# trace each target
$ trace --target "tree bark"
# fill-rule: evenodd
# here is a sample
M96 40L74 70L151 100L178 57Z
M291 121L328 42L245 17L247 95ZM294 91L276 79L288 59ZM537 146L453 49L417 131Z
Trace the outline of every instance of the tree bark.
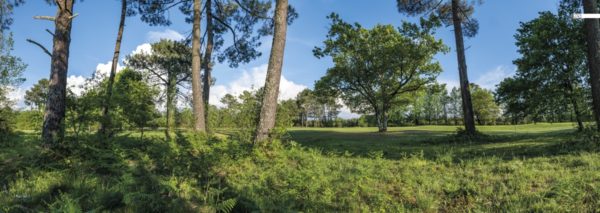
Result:
M200 39L201 34L200 30L201 16L201 0L194 0L193 12L194 16L193 27L192 50L192 95L193 101L194 121L194 130L197 132L206 132L205 113L205 107L202 96L203 94L203 89L201 83L201 68L202 64L200 52Z
M212 81L212 54L214 47L214 42L213 21L212 14L210 9L212 8L212 0L206 0L206 20L207 28L206 26L207 34L207 44L205 49L204 62L203 89L203 101L205 105L205 116L206 128L209 129L208 122L209 107L210 89Z
M584 29L586 34L587 48L587 53L588 65L590 76L590 81L592 93L594 118L596 122L597 130L600 131L600 31L600 24L598 19L584 19ZM597 1L593 0L583 0L583 5L584 13L598 13Z
M121 12L118 32L112 61L111 71L110 71L108 83L106 91L106 96L104 100L103 107L103 117L100 130L100 134L105 134L109 133L112 123L111 119L110 114L111 101L113 93L113 88L116 71L119 60L120 51L122 38L125 24L127 5L127 0L121 0Z
M264 94L262 102L258 125L256 130L254 143L256 143L268 139L270 131L275 125L277 105L277 100L279 91L279 87L286 39L288 6L288 0L277 0L276 4L274 20L274 31L273 42L271 50L265 85L264 88Z
M463 36L462 27L462 21L460 17L460 10L459 0L452 0L452 11L454 31L455 35L457 56L459 67L459 73L461 89L462 102L464 125L466 130L468 134L475 134L476 131L470 91L468 78Z
M176 77L171 74L169 74L168 79L167 92L166 97L167 95L166 108L166 124L165 135L168 141L172 138L170 136L171 128L173 125L174 117L175 103L174 103L176 95Z
M56 0L56 3L59 5L55 21L55 30L53 40L53 51L51 61L51 71L49 79L48 94L42 132L42 137L45 148L51 148L57 145L61 142L64 136L64 125L66 102L66 91L69 53L71 37L71 32L74 0Z
M572 84L570 82L566 82L567 96L565 97L569 97L570 100L573 108L578 126L578 131L583 131L584 127L581 114L581 110L579 108L576 97L574 93L574 89Z

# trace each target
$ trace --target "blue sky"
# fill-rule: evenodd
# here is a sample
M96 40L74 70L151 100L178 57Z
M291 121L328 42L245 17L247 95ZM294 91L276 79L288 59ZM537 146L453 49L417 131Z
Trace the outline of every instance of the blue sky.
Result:
M287 95L292 96L295 91L307 87L312 87L315 81L319 79L332 64L329 59L317 59L312 54L313 47L321 44L325 37L329 23L325 16L335 11L347 22L357 22L369 28L377 24L391 24L399 27L403 20L410 21L416 20L397 13L395 0L289 0L299 13L299 17L288 29L288 34L283 73L287 86L282 86L282 90L289 90ZM512 74L515 68L512 61L518 57L513 36L519 26L519 22L528 21L536 17L540 11L555 11L558 4L557 0L488 0L476 8L475 18L480 21L480 30L478 36L466 40L468 72L470 80L490 89L503 78ZM120 0L86 0L75 5L75 12L80 15L74 20L73 26L69 72L70 76L90 77L95 71L99 64L106 64L112 57L120 9ZM53 30L53 25L50 21L32 20L35 15L55 15L55 8L34 0L30 0L23 6L16 8L14 16L15 21L12 30L15 40L14 55L19 56L29 65L25 73L27 80L21 87L20 95L38 80L49 76L49 58L37 47L26 42L25 39L31 38L51 48L51 37L44 29ZM214 75L217 79L215 93L235 92L248 87L252 84L259 84L264 81L263 77L268 59L271 38L265 38L260 49L263 53L263 57L234 69L222 64L216 65ZM151 27L140 21L138 17L129 17L127 21L121 53L129 54L142 44L151 42L161 37L174 38L188 34L192 28L176 10L172 10L170 14L173 24L166 27ZM450 28L442 28L435 34L453 49L451 53L436 56L445 71L437 79L452 86L457 84L458 76L453 34ZM215 94L216 99L222 95Z

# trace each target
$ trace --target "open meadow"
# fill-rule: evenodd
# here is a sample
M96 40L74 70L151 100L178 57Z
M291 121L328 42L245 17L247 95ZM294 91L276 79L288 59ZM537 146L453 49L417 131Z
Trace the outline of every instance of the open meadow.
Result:
M161 132L147 132L144 140L136 133L123 133L109 141L99 142L92 136L84 136L63 150L70 155L63 158L52 158L39 147L39 136L31 133L20 133L0 148L0 183L2 187L1 210L7 212L30 212L46 209L71 212L93 211L144 212L240 211L369 212L527 212L594 212L600 210L600 154L595 150L581 148L582 133L575 133L572 123L540 124L509 126L488 126L479 128L485 134L468 140L454 134L454 126L393 127L386 133L377 133L375 128L292 128L287 135L292 141L275 142L252 150L249 145L223 136L215 137L197 136L180 131L172 141L165 141Z

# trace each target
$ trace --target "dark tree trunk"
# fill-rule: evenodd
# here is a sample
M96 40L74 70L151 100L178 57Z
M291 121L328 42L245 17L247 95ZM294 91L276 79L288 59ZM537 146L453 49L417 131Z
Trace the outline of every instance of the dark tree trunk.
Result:
M165 135L168 141L171 139L170 134L174 121L175 100L176 94L176 77L169 74L168 79L167 92L166 97L167 95L166 108L166 124Z
M212 54L214 46L214 42L213 21L212 14L210 8L212 8L212 0L206 0L206 20L207 28L206 26L207 36L207 43L205 51L204 60L203 90L203 101L205 105L205 117L206 127L208 130L208 116L210 107L209 106L210 89L212 81Z
M124 29L126 16L127 6L127 0L121 0L121 13L118 32L112 62L112 64L106 91L106 96L104 100L103 107L103 119L101 124L100 133L106 135L110 132L112 122L111 120L110 113L111 101L113 93L113 88L116 71L119 59L121 43Z
M256 130L254 143L268 139L270 131L275 125L277 106L277 100L279 91L279 87L286 39L288 6L288 0L277 0L276 4L274 20L274 31L273 42L271 50L264 89L264 94L262 102L258 125Z
M194 122L194 130L198 132L206 132L205 113L205 107L202 95L203 95L203 89L201 83L201 68L202 64L200 52L200 40L201 34L200 30L201 16L201 0L194 0L194 4L193 8L194 12L193 32L192 45L192 92L193 100Z
M459 67L459 73L461 89L462 102L463 114L465 129L468 134L475 134L475 124L470 92L467 71L466 59L465 54L463 36L462 25L462 21L460 15L460 10L459 0L452 0L452 12L454 29L456 44L456 49Z
M581 110L579 108L579 104L578 106L576 95L574 94L574 90L573 86L570 82L566 82L567 97L569 97L570 100L575 114L575 118L577 122L578 126L578 131L583 131L584 127L581 114ZM572 115L571 113L571 117L572 119Z
M596 19L584 19L584 27L586 35L587 47L587 54L588 64L590 76L590 82L592 91L593 107L594 117L599 132L600 130L600 31L600 22ZM584 13L598 13L597 1L593 0L583 0Z
M62 141L64 134L64 125L66 102L66 92L68 65L69 52L71 37L71 29L72 25L74 0L56 0L58 7L55 23L55 29L53 41L53 49L51 61L51 71L49 79L48 92L42 132L42 137L45 148L52 148Z

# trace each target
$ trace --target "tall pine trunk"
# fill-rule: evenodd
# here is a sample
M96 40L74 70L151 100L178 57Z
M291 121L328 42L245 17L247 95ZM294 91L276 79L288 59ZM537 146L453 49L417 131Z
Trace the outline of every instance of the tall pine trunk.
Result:
M590 76L590 81L592 93L594 118L595 119L598 131L600 131L600 34L600 22L596 19L584 19L584 27L586 35L587 47L587 53L588 65ZM593 0L583 0L583 5L584 13L598 13L597 1Z
M277 103L284 53L286 39L288 4L288 0L277 0L276 4L274 20L274 31L273 42L271 50L264 89L264 94L261 106L260 115L256 130L254 143L260 142L268 139L270 131L274 128L276 119Z
M66 105L66 92L69 52L70 47L74 0L55 0L58 6L58 10L55 19L55 30L53 40L53 49L51 61L51 71L49 79L48 94L42 132L42 137L45 148L52 148L62 141L64 134L64 124Z
M462 25L462 21L460 15L460 4L459 0L452 0L452 10L453 22L456 44L456 48L457 56L459 67L459 74L461 90L462 103L464 123L465 129L468 134L475 134L475 124L470 92L469 87L469 83L468 78L463 36Z
M103 117L101 126L100 133L103 134L109 133L112 123L111 119L110 114L111 101L113 93L113 88L116 71L119 59L121 44L124 28L126 16L127 4L126 0L121 0L121 12L119 26L118 31L112 62L111 70L109 76L108 84L106 90L106 96L103 103Z
M212 54L214 47L213 19L211 10L212 6L212 0L206 0L206 20L207 28L206 26L207 34L207 43L205 51L204 60L203 90L203 101L205 105L205 116L206 128L208 129L209 100L210 94L210 90L212 79L211 75L212 71Z
M204 110L205 106L203 102L203 89L201 83L201 68L202 64L201 60L200 47L201 46L200 41L201 34L200 30L201 16L201 0L194 0L193 13L193 32L192 45L192 95L193 101L194 123L194 130L197 132L206 132L205 117L205 112Z

